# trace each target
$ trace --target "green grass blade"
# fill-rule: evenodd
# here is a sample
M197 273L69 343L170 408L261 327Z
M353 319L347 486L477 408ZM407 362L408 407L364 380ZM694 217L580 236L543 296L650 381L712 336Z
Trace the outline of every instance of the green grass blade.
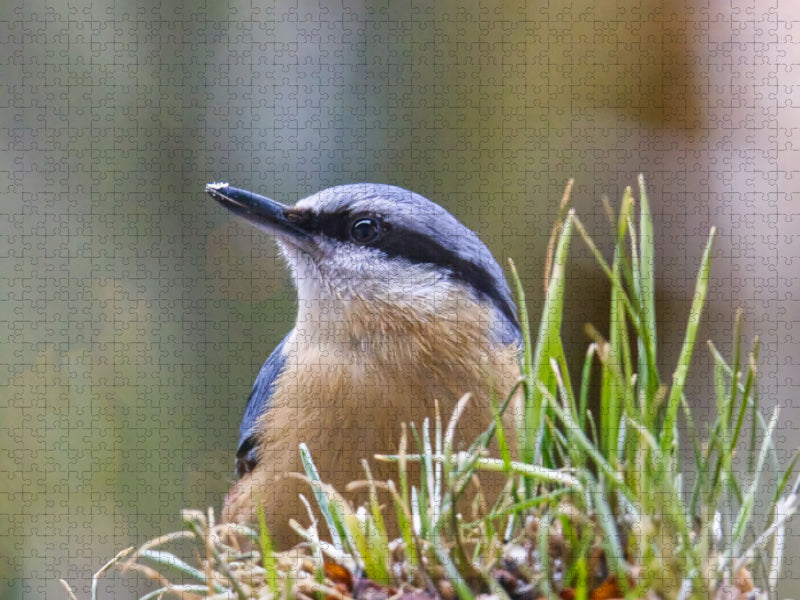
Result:
M661 436L662 454L666 456L671 455L675 438L678 411L693 351L698 328L707 293L710 266L711 252L715 231L712 227L702 259L697 279L684 340L679 356L678 363L674 372Z
M619 451L621 415L623 409L621 388L630 380L631 370L627 340L628 334L625 322L625 310L623 305L626 301L630 304L625 293L621 277L621 270L624 259L624 242L628 220L633 204L630 188L627 188L623 196L618 225L613 265L612 269L607 274L612 285L610 303L609 334L607 352L608 361L620 373L622 382L618 380L605 364L601 372L601 402L602 408L600 433L601 437L600 443L606 458L616 461Z
M502 460L507 465L510 473L510 464L512 459L510 450L506 436L505 429L503 424L501 408L497 406L496 395L492 392L489 399L490 401L490 408L492 412L494 428L498 442L499 453Z
M435 529L435 525L439 514L439 500L436 496L435 474L434 463L432 459L433 451L430 435L430 420L426 417L423 421L422 432L422 450L426 477L422 481L428 505L430 521L425 525L425 529L431 531Z
M652 396L660 385L655 360L657 344L657 333L655 311L655 258L654 241L655 237L651 212L643 175L638 177L640 200L639 244L640 257L639 268L636 273L640 321L640 347L639 352L640 362L639 371L640 381L648 396Z
M537 465L533 465L519 461L512 461L508 467L513 474L530 478L538 482L564 485L581 489L582 485L579 480L565 470L548 468ZM470 456L470 464L474 463L475 469L493 472L507 472L507 467L503 459L475 456ZM376 455L376 459L386 461L394 461L399 458L395 455ZM422 455L407 455L406 460L416 462L424 460ZM442 461L446 458L442 455L431 457L435 461ZM449 459L454 464L458 459L456 455Z
M406 500L396 489L392 480L387 482L394 505L399 527L409 562L413 567L417 567L419 563L417 552L417 547L412 529L412 517Z
M733 339L734 357L732 367L732 372L731 397L729 403L732 408L736 405L737 393L739 388L736 384L740 378L741 356L741 333L743 321L743 311L740 307L736 312L733 328Z
M609 570L616 574L624 592L627 587L625 556L619 538L619 534L615 520L607 501L608 496L600 482L596 484L587 486L595 508L599 522L604 534L603 539L603 544L605 548L606 559L609 564Z
M537 543L539 558L541 564L540 568L542 573L546 574L550 574L549 533L553 519L552 513L545 513L539 519L537 537ZM541 593L545 598L553 598L555 597L552 591L550 577L545 575L540 581Z
M776 488L776 490L772 500L772 505L771 509L774 513L774 509L780 499L783 491L787 485L789 480L794 473L795 466L800 458L800 450L796 450L786 470Z
M779 414L778 407L775 407L764 437L759 455L755 476L743 502L733 528L733 536L732 543L735 548L743 540L746 526L749 524L752 511L755 501L756 494L759 486L760 477L768 452Z
M762 417L758 409L759 403L758 386L753 386L751 407L752 411L752 421L751 430L750 447L753 451L750 456L749 463L750 472L752 473L754 469L754 450L756 446L756 438L757 424ZM760 347L758 338L756 338L750 362L750 371L755 377L757 360Z
M351 513L344 516L346 527L363 562L364 571L369 579L384 585L388 584L391 579L387 566L387 559L389 558L388 541L385 536L381 536L372 517L367 511L361 509L355 514Z
M259 546L261 551L262 563L266 573L266 581L270 590L275 597L279 597L280 591L278 581L278 575L277 562L274 553L274 547L267 527L264 508L259 506L258 514L259 526Z
M756 540L741 556L734 565L733 570L735 572L750 560L756 550L765 547L770 537L774 535L777 529L785 525L786 521L800 508L800 498L794 494L787 498L785 504L777 513L774 520L769 527L760 534Z
M739 412L733 434L733 447L737 445L748 407L751 405L756 406L757 399L750 397L756 380L755 362L752 362L749 368L742 393L742 399ZM737 390L741 387L736 384L735 378L731 386ZM755 445L755 435L751 439L751 444ZM754 419L753 428L755 432L756 423ZM756 354L758 350L757 346L754 350ZM750 473L755 465L751 465Z
M306 444L301 443L300 447L301 461L304 467L305 472L311 483L313 492L319 507L328 527L334 546L338 549L344 551L344 541L346 538L343 521L340 515L336 512L323 488L323 483L315 466L309 450Z
M606 460L598 449L575 424L568 412L562 409L555 398L548 391L543 390L543 396L549 403L550 408L563 423L571 442L584 452L591 458L602 473L613 483L615 487L621 489L626 495L630 495L628 489L623 480L610 464Z
M531 433L528 429L526 420L530 405L532 404L533 384L532 364L533 360L533 349L530 332L530 325L524 289L520 278L513 260L509 259L509 264L517 298L517 302L520 313L520 323L523 339L523 348L521 369L524 379L523 391L524 399L522 412L517 419L518 434L518 445L522 454L523 460L533 462L533 449Z
M591 343L588 347L585 357L580 379L579 402L578 412L579 424L581 430L586 431L586 422L588 406L588 397L591 380L591 374L592 364L596 350L596 343Z
M723 480L728 481L732 480L731 469L734 448L730 443L729 437L731 408L728 402L729 397L725 385L725 371L726 363L712 343L708 341L708 346L715 363L714 368L714 378L715 400L717 408L717 418L710 436L708 453L709 457L714 449L717 454L717 462L712 476L710 480L711 491L709 505L716 506ZM724 472L725 478L721 477Z
M579 419L578 410L572 392L568 387L564 380L564 372L555 358L551 357L550 362L551 368L556 379L560 397L562 400L562 410L569 414L572 422L583 431L585 430L577 424ZM576 445L569 443L565 441L561 444L566 450L569 456L569 463L574 469L579 470L584 467L584 460L585 454L581 452ZM569 437L570 433L568 430L567 434Z
M693 447L693 454L695 461L695 478L690 496L689 515L697 515L697 507L700 500L701 491L707 488L707 466L699 438L689 406L685 399L682 399L681 404L686 422L688 431Z
M551 388L553 379L547 359L560 344L560 338L566 278L565 274L571 237L574 211L570 210L567 214L561 234L558 240L536 342L530 365L526 372L527 382L530 392L530 400L526 399L526 404L524 408L523 461L537 463L542 457L542 444L544 429L544 402L537 381L542 383L547 390Z

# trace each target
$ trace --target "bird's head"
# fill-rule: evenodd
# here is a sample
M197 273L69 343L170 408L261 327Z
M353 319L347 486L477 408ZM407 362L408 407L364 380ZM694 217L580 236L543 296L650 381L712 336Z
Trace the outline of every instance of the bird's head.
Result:
M415 193L395 186L375 184L350 184L327 189L287 206L256 194L220 183L207 184L206 191L225 207L275 238L292 271L301 308L322 302L329 306L350 304L391 306L424 305L435 311L437 299L459 297L489 306L503 324L497 331L499 337L507 337L518 329L516 310L501 268L477 236L440 206Z

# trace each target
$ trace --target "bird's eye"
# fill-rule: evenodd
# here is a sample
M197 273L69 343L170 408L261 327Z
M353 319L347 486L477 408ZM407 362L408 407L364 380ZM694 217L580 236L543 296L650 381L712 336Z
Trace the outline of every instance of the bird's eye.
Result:
M368 244L377 240L380 236L382 232L382 228L380 223L377 219L371 218L361 218L354 221L350 233L352 240L360 244Z

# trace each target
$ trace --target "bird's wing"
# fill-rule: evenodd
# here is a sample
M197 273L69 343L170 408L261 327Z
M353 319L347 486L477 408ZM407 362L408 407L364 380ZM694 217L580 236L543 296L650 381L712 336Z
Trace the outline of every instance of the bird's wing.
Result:
M236 473L240 477L254 469L258 461L257 432L257 423L260 416L270 408L271 400L275 382L284 369L286 363L285 344L291 333L291 331L274 350L265 362L258 374L251 391L240 427L240 436L236 459Z
M503 314L497 311L497 315L491 325L489 333L491 340L495 343L499 343L502 345L507 345L514 344L520 347L522 346L522 335L520 326L513 322Z

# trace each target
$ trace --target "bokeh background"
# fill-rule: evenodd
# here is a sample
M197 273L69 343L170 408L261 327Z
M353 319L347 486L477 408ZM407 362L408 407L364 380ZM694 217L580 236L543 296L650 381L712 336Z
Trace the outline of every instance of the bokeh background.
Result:
M704 337L729 350L734 311L744 308L746 344L761 336L761 403L782 406L780 456L785 460L800 440L800 255L800 112L800 8L794 3L773 1L692 2L675 0L536 2L198 2L72 0L0 2L0 544L0 598L65 598L57 578L67 578L81 597L88 597L91 574L120 549L179 527L181 508L219 507L232 475L236 430L255 372L294 319L294 295L270 240L230 217L202 192L205 182L223 180L288 203L333 184L367 181L402 185L441 203L484 238L499 260L514 257L525 279L532 313L538 319L546 243L565 183L574 177L573 203L603 248L609 249L611 235L599 198L615 203L643 172L655 214L661 344L668 378L685 323L694 276L709 227L718 227ZM588 252L574 244L566 329L575 359L584 353L583 322L605 326L606 287ZM695 357L690 402L711 411L709 354L701 342ZM148 587L135 577L111 574L103 580L102 596L132 597ZM786 593L796 588L797 559L786 564ZM800 556L799 535L790 533L788 557Z

